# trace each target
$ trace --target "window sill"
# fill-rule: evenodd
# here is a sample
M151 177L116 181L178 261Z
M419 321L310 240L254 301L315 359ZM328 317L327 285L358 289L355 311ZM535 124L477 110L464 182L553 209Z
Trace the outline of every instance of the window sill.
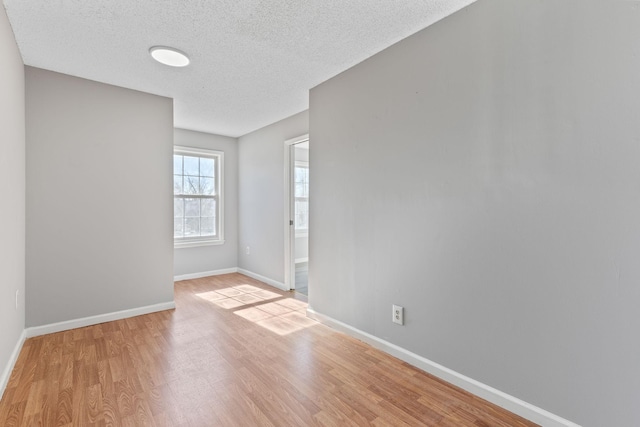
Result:
M181 241L174 241L174 249L185 248L195 247L208 246L221 245L226 242L223 240L183 240Z
M306 231L296 231L295 233L295 237L297 238L308 237L308 231L304 230Z

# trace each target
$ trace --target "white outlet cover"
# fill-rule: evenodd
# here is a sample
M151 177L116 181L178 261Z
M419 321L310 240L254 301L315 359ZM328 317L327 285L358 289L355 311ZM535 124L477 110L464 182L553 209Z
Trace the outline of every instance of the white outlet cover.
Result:
M401 306L397 305L393 305L392 308L392 319L393 323L399 324L402 325L404 324L404 308Z

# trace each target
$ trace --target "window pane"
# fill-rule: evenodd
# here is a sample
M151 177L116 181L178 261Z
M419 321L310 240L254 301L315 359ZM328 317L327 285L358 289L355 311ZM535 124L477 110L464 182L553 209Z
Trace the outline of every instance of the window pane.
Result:
M306 184L300 183L296 183L295 186L295 197L307 197L308 195L308 185Z
M184 237L196 237L200 235L200 217L196 218L185 218L184 223Z
M174 221L174 238L180 238L184 237L183 232L183 218L175 218Z
M296 229L308 229L308 200L298 201L298 199L295 203L295 219L294 223Z
M198 199L184 199L185 203L184 211L185 213L184 217L199 217L200 215L200 200Z
M214 180L213 178L209 178L201 177L200 180L200 193L198 194L207 195L214 195Z
M212 217L216 216L216 212L215 208L216 204L214 199L201 199L201 215L204 217Z
M215 231L215 218L211 217L202 217L201 220L201 235L204 236L212 236L216 234Z
M173 164L174 172L172 172L176 175L181 175L182 173L182 162L183 156L179 155L174 155L173 160Z
M295 228L298 229L308 229L308 218L306 215L300 214L295 216Z
M214 176L214 159L210 158L200 158L200 176L205 177L209 177L213 178Z
M180 175L174 175L174 194L182 194L183 190L182 183L183 177Z
M184 199L180 198L174 198L174 218L183 217L184 215Z
M189 176L185 176L184 179L184 190L183 188L184 193L182 194L190 194L194 195L199 194L199 178L197 177Z
M199 157L184 156L184 175L198 176L199 174Z
M300 201L296 200L295 203L295 213L298 214L308 214L308 202L306 201Z
M295 167L295 181L298 182L307 182L308 180L308 168L299 167Z
M215 155L183 154L174 154L174 210L174 236L176 240L188 238L208 237L215 238L221 233L218 226L218 205L220 195L216 194L221 164L221 159Z

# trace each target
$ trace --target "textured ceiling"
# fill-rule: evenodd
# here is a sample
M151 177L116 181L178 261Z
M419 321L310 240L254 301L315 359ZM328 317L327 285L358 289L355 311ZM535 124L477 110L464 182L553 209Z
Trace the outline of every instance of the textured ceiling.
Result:
M98 81L174 98L176 127L232 136L240 136L308 108L308 90L387 47L473 2L473 0L125 0L3 0L25 64ZM147 49L155 45L172 46L187 53L192 61L189 67L175 69L160 65L151 59Z

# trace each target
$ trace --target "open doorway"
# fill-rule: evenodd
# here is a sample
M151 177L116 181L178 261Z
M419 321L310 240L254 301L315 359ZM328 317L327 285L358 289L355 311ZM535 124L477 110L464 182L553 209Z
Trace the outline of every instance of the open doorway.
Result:
M285 142L285 158L286 206L285 210L288 214L286 219L285 230L285 283L289 288L304 295L308 295L309 241L309 142L308 134Z

